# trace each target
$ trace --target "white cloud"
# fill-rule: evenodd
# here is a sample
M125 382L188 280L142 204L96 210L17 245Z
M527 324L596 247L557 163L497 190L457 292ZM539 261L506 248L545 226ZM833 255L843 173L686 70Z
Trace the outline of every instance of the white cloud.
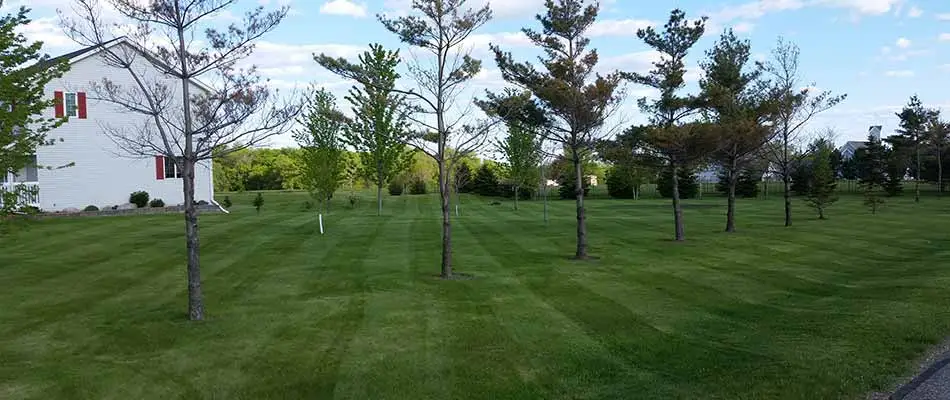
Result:
M710 19L714 21L729 21L737 19L758 19L769 13L783 11L787 11L801 9L807 5L801 0L757 0L746 3L727 7L717 12L709 14Z
M358 4L348 0L333 0L323 4L319 10L321 14L338 15L344 15L356 17L366 17L366 4Z
M738 23L733 26L733 30L738 33L746 33L751 32L754 28L755 25L749 22L742 22Z
M905 49L909 47L912 44L910 40L906 38L902 37L898 39L897 38L896 45L897 47Z
M950 33L942 33L938 36L938 40L943 41L950 41Z
M890 70L892 71L887 71L883 74L888 77L895 77L899 78L908 77L912 77L914 76L914 72L910 70Z
M623 20L603 20L597 21L589 28L588 33L590 37L609 36L635 36L638 30L648 27L657 25L652 21L640 19L625 19Z
M935 18L942 21L950 21L950 13L942 13L936 15Z
M839 8L844 8L860 14L873 15L880 15L892 11L898 7L905 0L818 0L817 3L825 6Z
M916 6L911 6L909 10L908 11L907 16L911 18L917 18L922 16L923 14L923 10L922 10Z
M478 55L484 55L489 53L489 44L499 45L503 51L511 51L511 47L528 47L533 45L530 40L523 32L500 32L502 33L480 34L474 34L469 36L463 46L472 50L473 54Z

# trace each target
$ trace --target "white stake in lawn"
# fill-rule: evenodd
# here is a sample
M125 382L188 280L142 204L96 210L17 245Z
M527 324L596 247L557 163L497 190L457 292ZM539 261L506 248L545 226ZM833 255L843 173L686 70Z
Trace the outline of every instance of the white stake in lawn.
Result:
M324 233L324 230L322 214L323 213L319 214L319 226L321 235L325 234Z

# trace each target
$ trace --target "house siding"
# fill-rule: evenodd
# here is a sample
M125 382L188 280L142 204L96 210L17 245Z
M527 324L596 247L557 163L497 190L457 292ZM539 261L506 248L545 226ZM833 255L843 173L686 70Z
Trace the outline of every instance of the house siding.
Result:
M72 118L66 123L47 134L54 144L37 148L37 164L42 167L38 172L40 208L51 211L95 205L101 207L128 203L131 192L142 190L147 191L152 199L160 198L168 205L183 204L183 182L177 178L156 179L154 156L133 156L122 151L104 132L103 126L119 127L130 129L143 127L149 118L143 115L124 111L113 104L89 98L87 102L87 119ZM106 66L98 56L93 55L73 63L71 70L61 78L51 81L45 88L45 92L51 99L55 91L90 93L89 83L101 80L106 73L114 83L124 87L134 87L135 83L126 70ZM213 200L212 161L203 161L196 166L196 200ZM143 58L139 58L139 69L153 71L153 78L159 73ZM49 117L53 117L55 112L52 106L47 112ZM74 165L64 168L56 168L70 164Z

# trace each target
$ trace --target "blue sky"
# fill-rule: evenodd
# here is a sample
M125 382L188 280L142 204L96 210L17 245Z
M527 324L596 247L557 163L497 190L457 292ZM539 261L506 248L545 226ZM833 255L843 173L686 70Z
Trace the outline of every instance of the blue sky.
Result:
M591 30L592 44L600 52L603 70L645 71L655 56L634 36L638 27L665 22L672 7L682 8L689 17L709 16L709 30L690 58L691 80L698 79L697 63L725 26L750 39L756 58L766 58L780 35L801 48L800 69L803 85L849 95L847 101L813 121L808 128L811 132L833 127L839 142L864 139L869 125L883 125L886 133L893 132L897 123L894 113L915 93L927 106L950 109L950 51L950 2L943 0L675 0L671 1L603 0L598 24ZM341 96L349 86L314 64L311 54L322 52L337 56L354 57L371 42L399 48L394 36L385 31L374 16L379 13L406 13L410 0L245 0L231 13L240 14L244 8L260 4L266 7L288 4L293 12L279 28L261 41L252 60L278 89L302 88L311 82L323 85ZM518 32L522 26L537 27L533 15L543 11L543 0L498 0L491 2L496 17L471 40L472 54L483 59L485 69L463 95L469 97L485 88L496 89L505 86L488 54L487 43L496 43L513 52L518 59L530 59L537 53ZM25 33L47 43L47 51L54 55L76 47L58 31L56 9L68 11L72 0L20 0L33 8L34 22ZM622 111L625 124L644 121L631 100L650 92L631 84L626 88L630 99ZM278 138L273 145L289 145L289 138ZM8 0L5 8L17 5L17 0ZM473 4L484 4L485 0L468 0Z

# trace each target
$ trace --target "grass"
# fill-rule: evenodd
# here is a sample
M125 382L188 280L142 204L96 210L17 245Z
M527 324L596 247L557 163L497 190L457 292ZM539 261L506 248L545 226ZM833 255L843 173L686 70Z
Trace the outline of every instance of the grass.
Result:
M319 236L315 214L301 210L305 197L298 193L266 193L261 215L254 214L251 194L233 194L234 214L202 216L203 281L209 320L197 324L186 320L183 229L180 215L42 220L2 238L0 259L0 399L336 398L341 399L592 399L615 398L666 399L860 398L871 390L884 390L913 369L913 360L950 332L950 281L947 201L927 198L920 206L907 199L893 201L878 216L870 216L857 198L846 198L831 208L829 221L817 221L808 209L796 208L796 226L783 229L781 200L739 201L738 234L723 234L725 203L717 197L686 203L687 243L673 244L669 203L657 200L625 201L596 200L589 203L591 262L573 262L573 202L553 202L550 226L542 224L539 203L522 201L519 213L478 198L466 198L455 227L456 268L476 280L438 281L439 219L435 196L388 198L384 215L378 218L368 196L358 210L344 208L345 195L326 219L327 235Z

